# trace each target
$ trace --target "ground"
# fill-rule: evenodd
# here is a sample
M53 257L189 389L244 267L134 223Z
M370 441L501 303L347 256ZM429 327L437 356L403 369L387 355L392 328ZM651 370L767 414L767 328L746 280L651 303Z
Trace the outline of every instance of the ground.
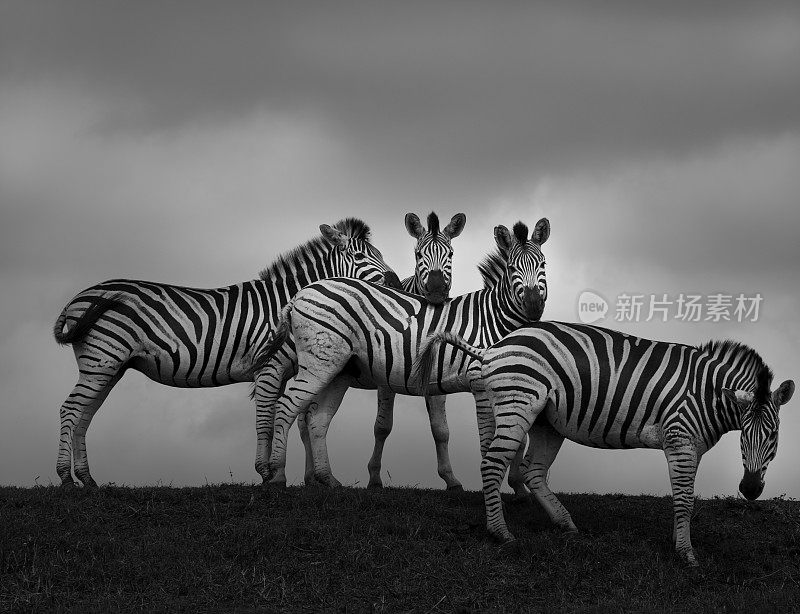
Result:
M519 538L513 546L498 547L485 532L481 494L395 488L378 491L350 488L332 490L294 487L279 491L233 484L195 488L131 488L108 486L95 491L49 487L27 489L0 487L0 610L37 611L51 609L199 611L218 610L399 612L573 611L577 610L800 611L800 501L781 499L751 502L733 498L698 500L691 530L701 565L698 571L683 567L671 548L671 501L668 497L564 494L560 496L582 533L570 537L555 531L537 505L505 505L510 530Z

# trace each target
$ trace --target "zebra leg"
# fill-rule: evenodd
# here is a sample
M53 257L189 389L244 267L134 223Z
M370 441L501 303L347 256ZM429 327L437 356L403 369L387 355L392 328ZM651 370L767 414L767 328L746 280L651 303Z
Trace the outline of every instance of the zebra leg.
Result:
M524 469L525 447L524 442L518 450L510 465L508 477L508 483L515 493L511 501L514 504L520 504L527 501L529 493L525 485Z
M307 486L320 485L314 477L314 458L308 428L308 412L299 414L297 420L300 437L305 449L305 460L304 483Z
M271 477L270 484L284 485L286 481L285 470L287 437L289 429L299 414L306 412L320 393L322 393L331 380L318 377L312 369L300 366L298 373L287 382L284 392L277 404L269 468Z
M473 394L476 402L476 413L480 444L481 458L484 458L495 434L495 419L492 407L492 402L488 393L484 390L473 390Z
M307 416L308 420L308 430L313 456L313 475L316 481L324 486L333 487L341 486L340 482L332 475L327 449L326 437L331 420L336 413L341 403L343 397L349 386L347 378L335 378L319 396L317 403L312 403Z
M382 455L385 441L391 432L393 424L393 413L395 397L395 393L389 388L380 387L377 392L378 404L378 410L374 426L374 448L373 453L368 464L369 478L368 488L382 488L383 486L380 474L382 461Z
M445 407L447 398L443 395L437 396L426 396L425 400L430 422L430 426L436 447L438 475L445 481L447 490L454 491L462 491L463 487L453 474L448 452L449 434Z
M574 533L578 531L569 513L548 486L548 472L559 451L564 439L549 423L543 424L536 423L532 428L529 434L529 445L523 468L525 479L531 491L554 523L563 530Z
M503 543L514 540L514 536L508 531L503 514L500 486L510 463L516 453L535 418L535 412L532 417L529 407L529 401L525 401L510 403L504 401L502 415L497 421L494 437L481 463L481 471L488 533Z
M699 460L699 454L694 442L688 435L669 430L665 435L664 442L664 450L667 460L673 496L674 522L673 532L676 551L680 557L690 566L699 566L690 540L690 524L694 503L694 483Z
M78 381L70 394L62 405L60 412L61 426L57 472L62 481L62 486L70 486L74 484L71 473L72 466L76 478L87 488L97 487L97 483L90 474L86 450L85 435L93 417L121 376L118 363L112 364L99 362L89 365L83 362ZM102 368L106 366L106 373L101 373Z
M265 370L256 375L254 386L254 398L256 405L256 418L257 450L255 462L255 469L262 478L262 483L267 484L271 477L269 470L269 461L274 430L274 424L277 400L283 393L286 384L276 373Z

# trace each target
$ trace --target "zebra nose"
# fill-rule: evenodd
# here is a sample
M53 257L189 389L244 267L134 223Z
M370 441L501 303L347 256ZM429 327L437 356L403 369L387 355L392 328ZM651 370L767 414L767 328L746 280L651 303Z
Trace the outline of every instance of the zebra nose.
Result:
M447 299L449 292L448 284L446 283L443 272L440 270L435 270L429 272L424 288L426 296L431 303L438 304Z
M758 498L763 491L765 485L760 475L760 472L745 471L744 475L739 485L739 489L743 496L749 500L754 500Z
M523 307L525 315L530 321L539 321L543 313L545 302L537 286L525 287L523 294Z

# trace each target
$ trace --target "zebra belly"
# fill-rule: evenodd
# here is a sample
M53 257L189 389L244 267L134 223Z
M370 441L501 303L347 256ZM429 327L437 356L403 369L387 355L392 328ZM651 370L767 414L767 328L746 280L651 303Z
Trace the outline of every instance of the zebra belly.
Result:
M370 390L382 387L388 388L394 392L400 394L417 396L430 395L437 395L469 391L470 389L463 377L450 375L441 381L441 386L437 384L429 385L424 392L419 392L416 380L409 376L410 368L402 364L394 364L387 374L386 364L377 360L370 369L354 356L347 364L340 375L352 377L350 385L357 388Z
M662 433L659 424L649 423L637 426L635 418L632 423L626 425L627 412L621 410L615 417L609 426L608 421L604 419L608 413L606 409L598 420L590 428L592 411L587 411L583 421L578 425L578 417L573 411L568 422L566 408L558 408L551 400L543 412L546 420L552 425L555 430L565 438L585 446L599 448L662 448Z
M169 386L183 388L208 387L214 387L244 382L252 381L252 378L236 373L218 373L214 376L207 374L201 376L195 375L187 376L178 372L173 378L172 373L164 373L162 367L151 357L134 357L124 367L138 371L153 381Z

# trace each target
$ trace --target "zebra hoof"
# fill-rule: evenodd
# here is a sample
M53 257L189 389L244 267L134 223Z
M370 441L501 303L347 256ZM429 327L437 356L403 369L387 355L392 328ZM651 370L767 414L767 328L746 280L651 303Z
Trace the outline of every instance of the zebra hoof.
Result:
M323 485L316 479L313 474L308 474L304 477L304 481L303 483L305 487L319 487Z
M382 482L378 481L374 482L370 481L367 486L367 488L372 489L381 489L384 487L383 486Z
M691 568L695 568L700 567L693 550L689 548L689 550L683 552L679 551L678 554L686 566Z
M66 490L73 490L77 487L76 486L75 482L70 478L69 480L62 480L61 487Z
M448 486L446 490L450 493L458 494L459 493L463 493L464 489L462 485L460 484L456 484L454 485Z
M516 539L513 534L506 530L501 533L496 533L490 530L490 534L498 543L502 547L507 546L516 541Z
M264 482L263 485L266 489L273 490L281 490L286 488L286 480L285 479L279 480L274 481Z
M94 479L88 475L87 476L79 478L84 488L89 489L97 489L98 485Z

